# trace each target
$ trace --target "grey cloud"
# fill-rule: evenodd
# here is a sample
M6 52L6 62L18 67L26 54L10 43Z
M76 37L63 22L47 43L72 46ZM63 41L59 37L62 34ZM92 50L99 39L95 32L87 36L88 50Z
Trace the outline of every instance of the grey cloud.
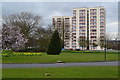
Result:
M4 2L2 7L3 9L3 14L12 14L14 13L26 11L31 12L37 14L46 18L45 21L46 19L46 23L50 23L51 22L51 18L49 17L56 15L54 16L59 16L59 14L61 14L65 16L72 16L72 8L88 7L104 6L106 9L106 19L108 20L106 20L108 24L112 22L117 22L118 18L118 3L116 2L6 2L8 3ZM108 29L108 31L112 31L110 30Z

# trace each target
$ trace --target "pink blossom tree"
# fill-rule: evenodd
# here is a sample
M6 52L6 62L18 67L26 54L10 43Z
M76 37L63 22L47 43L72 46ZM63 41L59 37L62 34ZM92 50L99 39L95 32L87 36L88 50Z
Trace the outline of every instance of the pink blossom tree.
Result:
M5 49L15 50L19 50L19 49L24 47L26 42L27 42L27 38L25 38L23 34L20 33L20 29L21 30L19 27L11 26L6 26L4 25L2 29L2 47L3 51Z

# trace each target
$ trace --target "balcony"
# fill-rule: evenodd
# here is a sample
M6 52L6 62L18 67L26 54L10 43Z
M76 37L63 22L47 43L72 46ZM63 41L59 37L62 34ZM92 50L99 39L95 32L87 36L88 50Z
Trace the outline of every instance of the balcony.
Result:
M79 10L80 13L85 13L87 11L85 10Z
M100 12L104 12L104 9L100 9Z
M90 22L90 26L97 26L97 22Z
M105 26L100 26L100 28L105 28Z
M104 36L106 34L104 33L100 33L100 35Z
M95 26L90 26L91 30L92 29L98 28Z
M91 36L91 38L97 38L97 36Z
M94 36L98 34L96 33L90 33L90 36Z
M98 10L94 9L90 9L90 12L96 12Z
M79 23L79 25L86 25L84 22L83 23Z
M89 31L93 32L97 32L97 30L96 29L92 29Z

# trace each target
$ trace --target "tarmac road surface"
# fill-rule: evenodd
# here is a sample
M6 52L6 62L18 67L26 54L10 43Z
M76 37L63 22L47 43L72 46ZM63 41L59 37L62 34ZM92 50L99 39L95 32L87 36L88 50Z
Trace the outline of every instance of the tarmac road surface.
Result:
M85 66L118 66L118 64L120 61L109 61L105 62L88 62L74 63L60 63L48 64L46 63L42 64L44 63L38 64L0 64L1 65L3 66L0 66L0 68L48 68L61 67L78 67L82 66L80 67Z

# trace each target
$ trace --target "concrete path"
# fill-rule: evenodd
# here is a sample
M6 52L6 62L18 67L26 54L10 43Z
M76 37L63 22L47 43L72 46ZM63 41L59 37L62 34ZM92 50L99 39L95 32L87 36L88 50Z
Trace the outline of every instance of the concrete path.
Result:
M76 63L63 63L49 64L2 64L2 67L0 67L1 68L44 68L57 67L73 67L86 66L118 66L118 62L120 62L120 61L111 61L109 62L90 62Z

